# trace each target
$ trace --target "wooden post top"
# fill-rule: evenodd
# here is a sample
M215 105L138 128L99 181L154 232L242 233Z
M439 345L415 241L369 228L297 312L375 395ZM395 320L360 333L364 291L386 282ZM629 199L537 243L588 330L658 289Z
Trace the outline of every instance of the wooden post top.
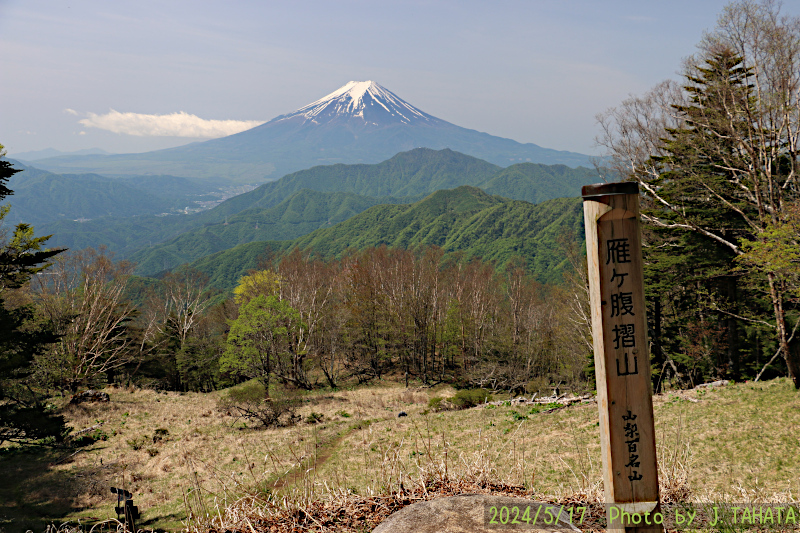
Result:
M637 182L633 181L629 181L627 182L621 182L605 183L586 185L582 187L582 197L585 199L600 196L630 194L639 194L639 186Z

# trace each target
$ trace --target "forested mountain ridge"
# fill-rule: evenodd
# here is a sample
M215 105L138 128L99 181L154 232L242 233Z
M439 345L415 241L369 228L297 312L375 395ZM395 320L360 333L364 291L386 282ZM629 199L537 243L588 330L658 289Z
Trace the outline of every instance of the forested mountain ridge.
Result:
M504 169L478 159L450 150L432 150L423 148L397 154L389 160L373 165L333 165L316 167L294 173L223 202L213 209L189 216L113 218L82 223L63 221L41 227L43 231L54 234L53 245L82 248L104 244L120 258L133 258L141 263L137 272L148 275L178 266L181 262L198 260L203 255L255 240L282 240L294 238L320 227L322 218L313 211L318 208L330 215L332 224L341 221L345 212L355 213L379 203L410 203L437 190L465 185L487 186L491 192L508 198L540 201L556 197L578 196L581 185L597 181L596 173L588 169L522 163ZM360 200L350 199L347 207L333 207L344 198L323 200L321 195L302 195L294 198L287 214L267 211L304 189L360 195ZM287 219L289 212L303 213L311 218L309 223ZM366 199L364 198L389 192L389 197ZM413 195L405 199L397 199L404 195Z
M218 206L216 212L228 215L253 207L267 208L276 205L299 190L308 189L324 192L348 192L366 196L380 197L384 196L399 197L429 194L437 190L451 188L463 185L476 185L499 173L503 168L477 158L447 149L437 150L419 148L399 153L387 160L376 164L358 164L352 165L338 164L314 167L289 174L279 180L267 183L248 193L232 198Z
M477 186L490 194L518 200L523 200L533 203L539 203L550 199L580 195L581 186L598 182L600 178L595 170L583 167L571 168L564 165L548 165L533 163L519 163L503 169L485 181L478 183Z
M579 240L583 235L581 200L577 198L560 198L537 204L492 196L474 187L464 186L455 189L438 191L418 202L408 205L377 205L333 227L319 229L303 237L287 241L250 242L203 258L189 265L208 275L212 285L224 290L230 290L248 270L257 267L260 259L270 254L281 253L296 248L310 251L324 257L340 255L349 249L359 249L383 245L408 249L432 245L438 246L448 253L460 252L467 258L482 258L502 266L514 256L520 256L527 262L528 270L541 281L558 282L567 260L556 242L560 232L569 231Z
M8 220L15 223L22 221L35 226L63 221L149 216L181 212L187 207L196 207L196 202L215 200L220 184L211 181L171 176L138 176L121 179L113 179L95 174L56 174L9 160L20 171L8 181L14 193L2 202L13 205Z
M218 207L218 211L229 215L251 207L271 207L301 189L329 192L350 192L367 196L385 196L398 197L424 195L443 189L449 189L464 185L471 185L508 198L524 200L535 203L549 199L579 194L581 186L598 181L597 171L584 167L572 168L562 165L548 165L529 163L520 163L504 168L449 149L437 150L418 148L397 154L392 158L378 164L338 165L319 166L287 175L279 180L265 184L250 192L228 200Z
M556 259L555 241L559 231L568 230L579 236L583 234L579 197L555 199L536 205L528 202L492 196L475 187L462 186L452 190L441 190L412 205L376 206L337 226L321 229L293 241L293 245L303 249L312 249L324 256L337 255L349 248L359 249L383 245L408 249L420 246L439 246L446 252L462 252L468 257L477 257L503 265L516 255L522 256L528 263L529 270L542 281L558 281L563 261Z
M325 256L338 254L349 247L360 249L364 247L386 245L390 247L409 248L421 245L444 246L450 230L477 213L507 202L507 200L492 196L477 188L465 185L454 189L436 191L418 202L408 205L378 206L371 208L343 223L330 228L323 228L295 240L295 244L302 249L311 248Z
M60 220L92 219L101 217L116 216L154 215L171 211L176 211L187 203L186 196L157 194L142 187L131 186L129 180L113 180L96 174L66 175L56 174L12 161L15 167L22 170L8 181L15 193L3 201L14 206L9 215L9 222L15 223L24 221L35 226Z
M302 189L274 207L263 209L258 207L247 209L231 216L221 223L209 224L185 232L165 243L140 249L129 257L137 264L136 272L142 275L150 275L244 243L261 240L290 240L309 233L321 227L339 223L375 205L382 204L409 203L419 198L398 199L389 197L377 198L342 192L328 193Z

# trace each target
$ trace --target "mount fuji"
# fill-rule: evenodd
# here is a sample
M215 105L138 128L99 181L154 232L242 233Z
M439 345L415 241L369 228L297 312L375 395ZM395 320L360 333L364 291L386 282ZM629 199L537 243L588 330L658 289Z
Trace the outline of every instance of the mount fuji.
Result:
M277 117L269 123L297 119L319 125L328 122L352 122L353 124L373 126L386 126L393 124L419 125L424 124L430 125L447 123L420 110L406 102L390 91L373 81L358 82L352 81L328 95L291 113Z
M188 177L225 178L239 182L263 182L277 179L288 173L318 165L341 163L378 163L398 153L420 147L439 149L448 148L503 166L524 162L566 165L572 167L591 166L590 157L582 154L544 148L534 144L525 144L458 126L422 111L374 81L351 81L323 98L244 132L221 138L164 150L136 154L65 156L43 159L36 162L37 167L56 172L82 173L94 172L110 176L121 175L166 174Z

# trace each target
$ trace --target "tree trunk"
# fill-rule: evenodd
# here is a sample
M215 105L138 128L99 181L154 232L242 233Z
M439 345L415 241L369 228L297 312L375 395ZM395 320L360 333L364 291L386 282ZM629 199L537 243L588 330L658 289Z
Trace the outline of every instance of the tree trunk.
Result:
M267 374L259 377L259 379L262 383L265 389L265 397L268 398L270 397L269 391L269 387L270 381L269 374Z
M738 321L734 316L727 317L727 331L728 351L727 372L729 376L735 380L738 380L740 376L740 347ZM737 278L731 278L727 280L728 298L728 302L737 302Z
M789 335L786 320L785 311L783 307L783 295L778 281L773 273L769 273L768 277L771 297L775 315L777 327L779 346L787 365L788 373L796 389L800 389L800 365L797 359L789 347Z
M332 389L337 389L337 384L334 378L333 373L335 371L335 367L332 366L335 364L335 353L331 353L331 365L332 369L329 370L324 360L324 356L320 354L321 362L320 366L324 374L327 381Z
M654 368L660 368L660 373L659 378L655 386L655 393L662 393L664 365L665 359L663 353L661 328L662 326L662 310L661 297L657 294L654 299L652 320L651 343L652 347L651 351Z

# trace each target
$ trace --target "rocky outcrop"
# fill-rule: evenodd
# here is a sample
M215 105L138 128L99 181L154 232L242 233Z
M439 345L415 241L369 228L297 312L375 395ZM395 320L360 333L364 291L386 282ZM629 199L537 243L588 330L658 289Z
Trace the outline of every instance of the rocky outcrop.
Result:
M104 392L90 389L76 394L70 399L70 404L78 404L86 402L109 402L110 398L108 394Z
M569 515L563 512L558 520L560 506L520 498L479 494L466 494L456 496L436 498L428 501L421 501L406 507L390 516L374 529L372 533L501 533L513 531L524 531L528 532L545 531L580 532L569 521ZM519 524L510 524L516 518Z

